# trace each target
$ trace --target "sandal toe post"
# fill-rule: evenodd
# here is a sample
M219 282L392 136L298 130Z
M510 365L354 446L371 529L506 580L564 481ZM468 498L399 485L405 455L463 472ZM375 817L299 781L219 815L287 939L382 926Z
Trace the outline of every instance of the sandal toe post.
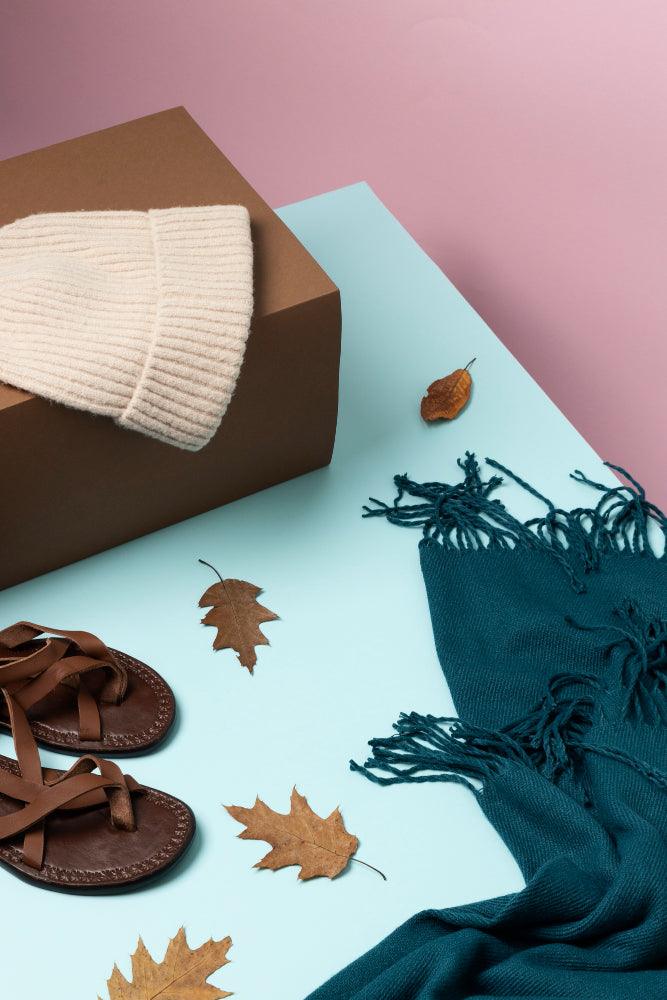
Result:
M20 877L42 887L84 893L127 891L141 886L165 872L183 857L195 834L195 821L191 809L181 800L156 789L139 786L107 761L83 758L67 772L43 771L45 783L31 802L23 806L1 791L10 785L14 795L20 792L11 782L25 783L17 764L6 758L0 758L0 863ZM117 793L131 800L129 821L120 822L114 816L113 795ZM25 828L21 818L28 808L46 813L35 823ZM44 801L59 787L60 808L50 812L50 802ZM19 830L8 838L2 838L3 831L12 825ZM90 769L96 762L101 775L93 774ZM21 798L26 799L31 791L27 787ZM36 853L32 842L36 836L38 843Z
M162 676L151 667L122 651L110 648L90 633L57 630L27 622L21 622L0 632L0 687L9 692L28 717L34 735L39 743L57 751L106 755L143 754L157 745L167 736L175 716L175 700L172 690ZM10 729L9 712L0 708L0 727Z
M175 718L175 700L172 690L162 676L146 664L119 650L110 649L114 659L126 670L127 686L123 699L117 703L98 700L100 723L100 738L83 740L80 734L77 701L71 690L61 685L34 707L29 716L34 735L40 744L59 751L80 753L85 752L106 755L140 755L153 749L166 738ZM102 685L102 678L92 678L87 683L97 696Z
M166 697L161 680L150 668L121 654L114 654L87 633L73 633L66 637L22 648L18 657L5 656L0 671L5 683L0 689L16 753L16 761L0 756L0 864L32 883L60 890L111 892L131 889L164 872L181 858L194 836L195 820L187 804L161 791L140 785L110 760L88 752L66 771L42 768L36 740L35 721L28 715L30 707L50 700L53 710L48 722L55 727L64 712L75 705L79 722L79 738L108 747L108 740L114 735L112 707L125 707L123 736L131 738L133 721L138 729L147 700L159 705L161 694L167 706L159 727L150 732L150 739L167 730L174 703ZM66 698L73 689L76 701Z

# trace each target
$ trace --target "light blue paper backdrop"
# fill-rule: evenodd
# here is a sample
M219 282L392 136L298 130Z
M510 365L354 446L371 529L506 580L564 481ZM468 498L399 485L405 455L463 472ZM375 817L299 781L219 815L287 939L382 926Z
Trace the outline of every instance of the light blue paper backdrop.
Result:
M194 947L210 936L233 936L232 963L212 980L244 1000L297 1000L420 908L456 904L518 889L523 884L515 863L468 793L457 785L379 788L347 770L348 757L364 758L366 739L387 733L401 709L451 713L452 705L435 655L416 547L420 534L359 517L366 496L393 497L392 476L396 471L430 479L456 477L455 458L469 448L499 458L565 505L591 499L567 475L575 466L611 482L595 454L365 184L359 184L285 208L280 214L341 288L344 320L339 428L332 466L287 483L0 594L0 623L24 618L91 630L159 668L175 689L181 715L173 739L154 755L126 763L126 770L189 801L199 820L198 840L187 863L159 885L131 895L85 899L31 888L0 869L2 995L15 1000L95 1000L116 960L125 972L139 933L157 957L182 923ZM340 879L298 883L295 868L271 874L251 868L269 847L235 839L241 828L223 810L222 803L252 804L257 793L276 809L286 811L294 782L322 814L340 804L346 823L361 840L359 857L386 871L388 881L355 864ZM282 619L264 626L272 646L261 648L254 678L239 666L232 652L212 652L213 631L199 624L198 598L214 577L196 558L265 587L264 600ZM454 424L425 427L419 417L418 403L427 383L470 361L475 356L473 401ZM537 509L532 500L510 485L504 495L526 516ZM1 737L0 752L11 753L10 739ZM45 753L45 760L62 766L63 758Z

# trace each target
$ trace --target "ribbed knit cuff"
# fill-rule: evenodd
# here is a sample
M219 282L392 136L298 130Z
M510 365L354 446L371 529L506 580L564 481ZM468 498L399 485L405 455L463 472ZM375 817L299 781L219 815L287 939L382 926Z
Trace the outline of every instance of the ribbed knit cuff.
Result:
M118 420L119 424L188 450L198 450L208 442L217 429L232 396L244 356L252 310L252 247L248 212L244 207L231 205L151 210L148 215L156 262L157 304L154 330L142 370L131 399Z
M116 419L125 409L137 383L153 333L156 296L153 251L147 215L143 212L99 212L48 213L30 216L0 228L0 380L67 405Z

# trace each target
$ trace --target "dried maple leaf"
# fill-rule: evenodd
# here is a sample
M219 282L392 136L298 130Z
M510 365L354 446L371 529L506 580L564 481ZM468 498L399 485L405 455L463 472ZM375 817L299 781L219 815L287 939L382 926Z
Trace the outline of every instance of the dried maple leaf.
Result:
M276 813L258 798L252 808L225 806L231 816L247 827L238 835L242 839L262 840L272 845L272 850L253 867L276 870L288 866L299 865L301 869L298 878L302 880L323 876L334 878L344 870L358 847L359 840L346 831L341 813L337 807L325 820L310 808L306 798L294 788L291 795L291 808L288 814Z
M421 399L421 415L424 420L429 421L440 419L451 420L457 416L469 400L472 384L472 379L468 370L475 360L474 358L462 369L457 369L450 374L434 382L428 387L426 395Z
M203 624L215 626L218 630L212 646L217 650L231 648L237 653L239 661L252 675L257 659L255 647L259 645L269 645L268 640L259 628L260 623L278 620L278 615L258 603L256 599L263 589L248 582L235 579L223 579L220 573L208 563L201 559L198 561L210 567L218 576L221 581L209 587L199 601L199 607L211 607L202 620Z
M107 983L110 1000L170 1000L221 1000L233 994L221 991L206 981L213 973L228 963L227 953L232 943L230 936L218 941L211 939L193 951L188 945L183 927L169 943L163 962L158 963L153 959L140 937L136 950L132 956L132 981L128 982L116 965Z

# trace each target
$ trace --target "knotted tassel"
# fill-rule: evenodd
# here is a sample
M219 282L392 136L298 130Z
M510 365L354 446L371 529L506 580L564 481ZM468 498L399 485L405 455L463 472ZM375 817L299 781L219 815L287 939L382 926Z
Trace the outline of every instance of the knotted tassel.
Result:
M602 492L598 505L590 508L579 507L569 511L556 506L527 482L493 459L487 458L486 463L508 477L547 507L546 515L522 521L511 515L501 501L489 495L504 482L501 476L495 475L483 481L475 454L468 452L457 462L464 474L463 481L453 485L437 482L417 483L404 474L393 477L398 492L392 506L371 497L372 507L364 506L364 517L380 516L397 525L422 528L425 541L438 541L445 549L514 548L524 546L549 553L566 573L574 590L580 594L586 591L585 576L598 568L605 552L623 550L667 560L667 519L657 506L647 501L642 487L621 467L606 463L608 467L624 475L633 486L609 487L589 479L578 469L571 477ZM665 538L664 551L658 555L649 536L649 524L655 522ZM406 495L419 499L420 503L402 503Z
M605 465L624 476L632 486L620 485L612 488L589 479L578 469L570 477L599 491L603 494L595 509L583 512L589 516L591 524L590 531L595 547L600 551L612 550L617 551L627 550L635 554L656 554L649 536L649 524L654 521L663 537L665 546L658 558L667 559L667 518L657 506L647 500L644 488L623 468L607 462Z
M372 752L363 765L350 760L350 769L360 773L379 785L428 782L447 782L461 784L479 796L480 788L472 782L483 783L508 763L523 766L540 774L555 785L566 775L576 779L584 755L590 753L613 760L632 769L658 788L667 789L667 774L618 748L589 743L587 736L598 710L599 681L594 675L562 673L551 678L547 693L540 703L523 718L497 730L490 730L469 724L456 718L403 713L394 725L395 735L369 741ZM582 788L585 800L590 802L590 790L586 776L582 773Z
M667 621L660 618L651 618L644 612L636 601L626 600L624 604L613 611L614 623L595 626L585 626L568 617L567 623L581 631L609 633L612 637L604 648L604 656L610 659L616 651L621 655L620 682L625 692L623 711L625 717L650 723L667 722Z
M502 478L495 475L483 482L478 463L473 453L467 452L464 459L458 459L458 465L464 473L463 481L454 485L436 482L417 483L404 474L393 477L398 493L392 506L370 497L375 507L363 507L363 517L383 516L393 524L409 527L421 527L425 538L439 541L445 548L476 549L481 547L510 548L522 540L527 544L535 544L535 536L527 530L523 524L508 513L501 501L488 497L502 482ZM405 495L421 499L422 503L400 505Z
M567 772L573 772L581 753L582 742L593 722L596 705L596 693L601 685L593 675L564 673L553 676L549 681L547 693L540 704L523 718L507 726L502 731L517 741L526 751L532 766L551 781L556 782Z
M582 593L587 590L581 576L597 563L597 557L581 517L584 511L579 509L569 511L559 508L527 482L510 470L493 459L486 457L486 463L504 473L524 490L547 506L548 510L546 515L529 519L521 525L531 538L534 535L540 547L549 552L563 568L575 592Z
M384 785L413 782L450 782L462 784L477 795L478 791L471 779L482 781L496 771L504 759L529 764L529 758L520 745L508 735L466 724L457 718L425 716L413 712L409 714L402 713L394 727L397 735L368 741L373 753L363 765L350 761L351 770L358 771L377 784Z
M476 791L469 778L482 781L496 771L505 761L513 761L537 771L556 783L565 772L573 772L581 751L584 736L592 724L596 701L594 692L599 686L594 676L583 674L561 674L553 677L543 700L523 718L495 731L471 725L451 717L422 716L417 713L402 714L394 727L397 735L369 741L373 753L363 766L351 760L350 767L381 785L409 782L442 781L459 782Z

